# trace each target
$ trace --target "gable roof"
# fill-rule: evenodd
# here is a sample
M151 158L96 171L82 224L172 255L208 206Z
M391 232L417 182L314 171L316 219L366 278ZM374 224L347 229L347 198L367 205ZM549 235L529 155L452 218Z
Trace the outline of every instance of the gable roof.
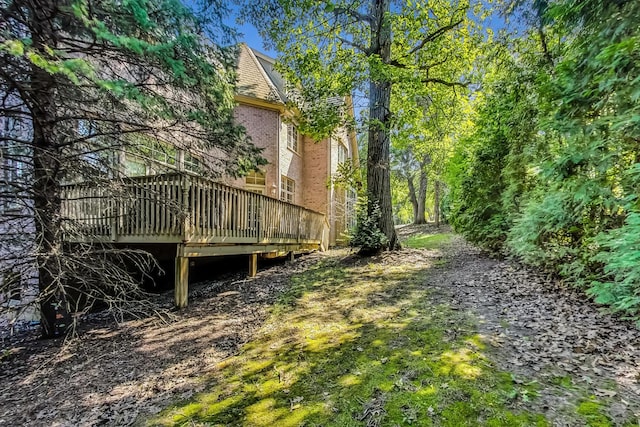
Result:
M284 90L285 84L283 77L275 70L275 60L250 48L244 43L240 44L236 67L237 73L236 94L260 100L278 104L284 104L287 98Z
M281 74L275 69L275 60L257 51L252 49L252 53L253 53L267 75L276 89L281 99L286 102L287 98L285 87L285 80Z

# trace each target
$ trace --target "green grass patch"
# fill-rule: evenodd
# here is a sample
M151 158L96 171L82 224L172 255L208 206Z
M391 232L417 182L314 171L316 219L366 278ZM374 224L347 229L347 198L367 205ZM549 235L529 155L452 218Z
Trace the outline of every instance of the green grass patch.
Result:
M430 249L430 250L439 248L444 245L449 243L454 235L450 233L443 233L441 234L419 234L411 236L402 242L406 247L417 249Z
M558 376L551 378L551 379L550 383L561 387L566 389L570 389L574 388L573 381L572 377L566 375L564 376Z
M273 309L272 314L252 341L246 344L239 355L219 363L213 375L207 378L208 390L187 402L177 404L146 423L150 425L276 426L390 426L401 425L424 426L516 426L549 425L542 415L513 411L514 402L521 406L525 397L533 397L532 391L509 374L498 372L484 355L484 342L475 332L472 320L444 305L431 302L424 281L429 272L423 265L345 265L336 259L317 266L293 278L290 290Z
M595 399L595 395L591 397L593 398L580 402L576 412L583 417L589 427L608 427L614 425L608 416L604 412L604 407L602 403Z

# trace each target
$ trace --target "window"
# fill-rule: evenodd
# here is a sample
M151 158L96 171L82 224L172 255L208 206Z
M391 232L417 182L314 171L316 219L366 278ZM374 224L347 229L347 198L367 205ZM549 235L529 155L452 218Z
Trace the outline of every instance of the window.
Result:
M348 153L347 149L342 143L342 141L338 141L338 162L339 164L344 163L347 159Z
M245 181L247 185L265 186L265 175L263 172L259 171L252 171L245 177Z
M299 136L298 133L296 126L292 124L288 124L287 127L287 147L293 151L297 153L298 151L299 146L298 141Z
M129 176L137 176L152 175L165 172L169 170L174 170L178 168L178 152L175 146L164 142L143 134L133 134L128 137L126 145L126 150L125 173ZM189 157L185 152L184 159L184 169L191 172L197 173L199 166L198 160L194 157Z
M185 151L184 156L184 170L196 174L201 174L204 170L202 162L199 158Z
M280 199L288 203L295 203L295 181L283 175L281 178L281 192Z
M245 178L245 188L246 190L260 194L264 194L266 180L264 172L260 171L251 171Z

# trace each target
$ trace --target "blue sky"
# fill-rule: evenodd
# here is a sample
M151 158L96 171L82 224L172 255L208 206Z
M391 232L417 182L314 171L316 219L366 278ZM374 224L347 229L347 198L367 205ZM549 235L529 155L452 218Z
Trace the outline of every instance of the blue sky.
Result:
M240 34L237 41L245 42L248 46L268 55L275 58L278 54L274 51L266 48L262 39L255 27L248 23L239 26L236 21L238 6L232 3L228 6L231 10L231 15L225 21L226 24L238 30ZM495 32L506 27L506 25L503 17L501 17L495 12L484 21L484 26L490 28ZM520 27L516 21L515 28Z
M247 43L246 44L250 47L268 55L274 57L277 55L275 51L265 48L262 37L258 33L255 27L248 23L239 26L236 22L237 5L231 5L232 13L230 17L226 20L226 24L237 29L239 33L238 41Z

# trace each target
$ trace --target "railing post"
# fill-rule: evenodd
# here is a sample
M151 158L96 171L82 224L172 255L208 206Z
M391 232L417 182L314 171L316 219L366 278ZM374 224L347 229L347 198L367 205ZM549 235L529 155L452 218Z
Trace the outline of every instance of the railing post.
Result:
M113 206L111 212L110 226L111 236L111 241L116 243L118 235L118 229L117 231L119 212L119 201L117 196L114 201Z
M264 216L262 211L263 205L262 200L263 202L263 196L258 196L257 199L255 215L256 215L256 240L258 244L262 239L261 240L262 223Z
M189 240L191 235L191 226L190 228L192 211L191 206L192 202L189 196L191 183L189 177L183 175L181 179L182 195L181 207L182 207L184 215L182 226L182 240L185 242Z

